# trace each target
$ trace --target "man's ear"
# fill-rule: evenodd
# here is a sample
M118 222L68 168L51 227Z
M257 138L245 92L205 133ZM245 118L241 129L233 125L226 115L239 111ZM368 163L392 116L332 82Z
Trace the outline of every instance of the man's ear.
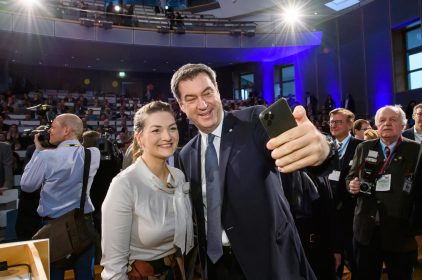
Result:
M179 100L177 100L179 106L183 113L184 112L186 114L185 106L183 102Z
M64 132L65 136L67 136L71 134L72 132L73 134L73 130L69 127L64 127Z

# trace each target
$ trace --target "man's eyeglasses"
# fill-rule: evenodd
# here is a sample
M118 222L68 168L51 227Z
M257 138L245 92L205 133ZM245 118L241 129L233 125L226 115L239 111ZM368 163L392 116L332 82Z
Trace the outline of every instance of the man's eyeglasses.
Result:
M365 131L371 128L367 127L365 128L357 129L361 131Z
M339 125L343 124L343 120L330 120L329 123L330 126Z

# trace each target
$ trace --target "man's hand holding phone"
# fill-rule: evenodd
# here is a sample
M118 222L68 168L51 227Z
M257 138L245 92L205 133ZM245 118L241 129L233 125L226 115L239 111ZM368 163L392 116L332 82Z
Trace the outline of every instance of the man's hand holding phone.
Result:
M275 160L275 163L279 171L287 173L302 169L311 166L317 166L323 163L330 153L330 146L325 137L312 123L307 117L305 109L301 106L296 106L293 112L293 116L297 124L297 126L290 129L269 140L267 144L267 149L272 150L271 155Z

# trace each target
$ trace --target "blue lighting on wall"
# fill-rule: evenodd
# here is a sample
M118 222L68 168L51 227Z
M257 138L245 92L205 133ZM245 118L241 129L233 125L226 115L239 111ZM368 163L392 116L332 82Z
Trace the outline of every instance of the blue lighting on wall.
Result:
M380 108L386 105L390 105L394 104L393 95L391 75L391 69L386 67L380 67L377 74L375 74L375 78L373 86L375 90L374 94L374 98L371 115L375 115L376 111Z
M274 63L272 62L261 62L261 70L263 82L262 86L263 90L263 92L262 96L267 103L268 104L270 104L274 102Z

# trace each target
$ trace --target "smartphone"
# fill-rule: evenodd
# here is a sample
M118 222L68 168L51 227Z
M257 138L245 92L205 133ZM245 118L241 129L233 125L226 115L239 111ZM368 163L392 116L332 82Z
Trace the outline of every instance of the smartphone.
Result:
M259 118L267 133L270 138L273 138L294 127L298 125L297 124L291 111L290 107L287 102L285 98L281 98L275 102L259 114Z

